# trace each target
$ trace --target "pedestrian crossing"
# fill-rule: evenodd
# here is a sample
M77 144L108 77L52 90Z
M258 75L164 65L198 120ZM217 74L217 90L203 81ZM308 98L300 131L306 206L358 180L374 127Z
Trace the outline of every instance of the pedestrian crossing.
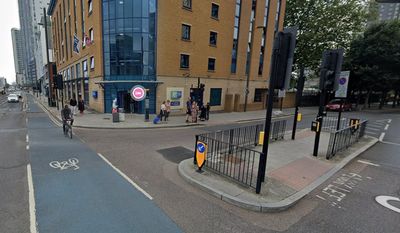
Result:
M366 135L378 138L381 136L382 132L385 132L386 129L387 131L388 125L392 121L389 119L382 119L380 120L369 120L365 131Z

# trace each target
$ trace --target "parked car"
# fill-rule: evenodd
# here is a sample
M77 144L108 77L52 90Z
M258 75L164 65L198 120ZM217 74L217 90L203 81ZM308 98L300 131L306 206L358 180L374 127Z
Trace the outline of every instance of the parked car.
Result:
M11 95L8 95L7 99L9 103L13 102L18 103L19 102L19 98L18 95L14 94L9 94Z
M329 111L339 111L340 107L341 101L340 99L332 99L326 106L326 110ZM344 102L342 106L342 110L345 111L351 111L352 109L352 104L347 102Z

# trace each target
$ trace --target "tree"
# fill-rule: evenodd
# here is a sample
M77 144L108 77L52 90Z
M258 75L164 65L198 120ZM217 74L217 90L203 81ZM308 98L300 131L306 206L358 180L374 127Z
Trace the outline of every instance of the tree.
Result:
M400 21L398 21L383 22L371 25L366 31L351 43L351 48L348 55L348 59L351 65L351 70L357 83L356 85L352 84L351 87L362 89L368 91L367 98L368 100L369 95L373 90L382 92L382 101L389 90L394 90L397 94L399 90L400 74Z
M297 68L302 67L306 67L315 71L318 69L323 50L340 47L348 50L351 42L354 37L361 32L366 24L367 18L368 1L364 0L288 0L287 2L285 22L286 26L298 26L298 39L296 45L295 63Z

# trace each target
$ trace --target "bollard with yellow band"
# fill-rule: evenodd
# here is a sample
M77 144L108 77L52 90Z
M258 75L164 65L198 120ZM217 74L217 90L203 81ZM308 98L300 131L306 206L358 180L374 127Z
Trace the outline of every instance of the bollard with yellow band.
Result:
M198 141L196 147L196 160L198 168L198 172L202 172L201 170L204 164L205 164L207 152L207 144L204 142Z
M297 118L298 123L299 122L302 121L302 114L300 113L298 113Z
M262 130L259 134L259 140L258 144L261 145L263 145L264 137L264 133Z

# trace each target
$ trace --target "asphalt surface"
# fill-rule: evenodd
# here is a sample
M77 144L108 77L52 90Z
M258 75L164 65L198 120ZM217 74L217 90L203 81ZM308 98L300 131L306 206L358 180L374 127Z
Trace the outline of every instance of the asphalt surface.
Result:
M26 135L27 131L25 121L25 114L20 111L20 105L17 103L7 103L6 95L0 95L0 232L14 233L20 233L29 232L28 190L27 175L27 168L28 158L26 150Z
M269 214L247 211L222 201L186 183L177 173L177 164L182 160L191 156L190 151L194 148L194 135L203 132L230 128L234 125L172 129L132 130L112 130L74 129L75 134L73 140L63 137L61 128L53 123L31 97L27 115L19 111L19 104L2 104L0 98L0 144L1 148L0 161L0 209L0 232L29 232L29 208L26 166L29 160L32 166L33 184L35 191L36 215L39 232L227 232L390 232L398 232L398 225L400 214L377 203L374 198L380 194L400 198L400 152L400 116L399 112L344 112L343 117L369 119L369 125L366 131L367 135L383 138L381 142L361 155L289 210L279 213ZM100 153L118 169L153 198L152 201L134 187L115 170L96 154ZM307 115L299 125L299 129L308 128L315 116ZM287 130L291 129L292 117L285 117L288 121ZM29 135L29 149L27 154L26 145L26 134ZM400 202L390 201L391 205L400 208ZM333 118L337 113L329 113ZM248 122L240 125L255 124Z

